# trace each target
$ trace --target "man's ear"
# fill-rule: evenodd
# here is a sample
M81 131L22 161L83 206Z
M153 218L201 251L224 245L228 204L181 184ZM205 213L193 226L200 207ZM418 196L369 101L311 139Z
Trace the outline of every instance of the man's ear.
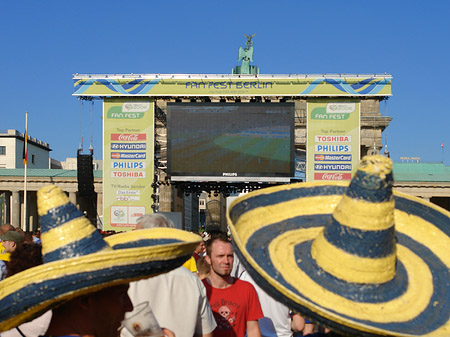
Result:
M206 262L210 265L211 265L211 260L209 255L205 255L204 259L205 259Z

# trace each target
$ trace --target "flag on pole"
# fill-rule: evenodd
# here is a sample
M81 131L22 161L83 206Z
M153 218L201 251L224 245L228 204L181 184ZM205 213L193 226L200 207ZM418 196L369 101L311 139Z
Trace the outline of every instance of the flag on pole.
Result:
M27 138L28 140L27 133L27 112L26 115L25 127L24 144L24 148L23 153L24 165L27 165Z
M441 146L441 148L444 148L444 143L442 141Z

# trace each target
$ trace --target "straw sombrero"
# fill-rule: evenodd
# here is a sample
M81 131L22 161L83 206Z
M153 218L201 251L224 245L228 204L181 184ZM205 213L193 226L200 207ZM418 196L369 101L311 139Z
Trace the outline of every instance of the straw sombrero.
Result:
M164 228L141 230L113 235L104 240L100 234L69 200L64 192L58 187L51 185L38 190L38 212L40 217L42 248L44 264L31 268L0 281L0 332L10 329L41 314L57 305L73 298L108 287L150 277L173 269L183 264L190 256L200 241L198 236L181 230Z
M233 203L227 216L237 252L252 278L268 293L291 308L341 333L362 336L384 335L399 336L450 336L450 213L420 199L392 191L393 180L392 163L387 157L379 156L364 157L350 184L335 182L302 183L269 188L245 195Z

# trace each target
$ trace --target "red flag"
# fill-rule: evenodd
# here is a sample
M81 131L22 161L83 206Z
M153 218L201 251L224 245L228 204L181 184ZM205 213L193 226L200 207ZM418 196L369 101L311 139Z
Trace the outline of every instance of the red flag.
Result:
M441 148L444 148L444 143L442 143L441 146Z

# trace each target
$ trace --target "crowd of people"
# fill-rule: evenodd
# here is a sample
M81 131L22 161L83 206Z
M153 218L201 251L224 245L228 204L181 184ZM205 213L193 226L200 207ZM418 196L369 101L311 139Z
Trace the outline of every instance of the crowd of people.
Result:
M295 187L301 190L298 195L291 192L291 186L272 189L261 198L244 199L243 204L235 203L236 210L230 217L231 231L235 237L219 231L210 231L201 235L176 229L170 219L160 214L150 214L140 217L134 230L122 233L99 232L81 213L60 188L52 185L38 191L38 206L42 236L29 234L6 224L0 227L2 257L0 291L0 337L54 337L73 336L96 337L164 336L173 337L270 337L368 335L433 335L434 330L444 337L450 330L448 303L450 299L449 270L439 259L439 254L448 256L422 229L428 226L433 239L439 234L441 240L449 240L450 216L436 207L408 197L394 218L392 162L383 157L375 156L364 159L348 187L324 188L323 184ZM143 321L132 321L131 327L124 323L125 314L136 308L146 308L146 317L154 316L160 328L157 334L150 334ZM399 315L410 309L406 321L378 312L383 309ZM322 209L316 215L317 204L311 201L310 195L321 197ZM426 255L418 268L413 263L421 254ZM275 226L257 227L268 218ZM333 313L327 308L326 298L334 302ZM417 276L429 271L422 267L426 263L430 271L427 279ZM352 318L365 314L364 309L377 317ZM285 207L294 198L298 208ZM403 217L398 214L408 211L415 216ZM417 258L411 258L405 246L416 254ZM415 293L409 300L403 292ZM438 294L421 297L426 291ZM411 319L415 309L419 318ZM426 322L420 317L425 309ZM395 221L399 227L399 236L395 230ZM426 249L437 251L435 255L430 254ZM306 201L300 205L298 200L304 197ZM431 291L426 285L434 281ZM260 241L251 237L255 232ZM309 313L314 322L303 314ZM280 196L284 205L279 208ZM400 231L408 231L410 238ZM293 233L299 228L307 230ZM422 240L416 245L413 240Z
M40 244L40 234L38 230L34 232L25 232L19 227L15 227L10 224L1 224L0 229L0 281L8 276L8 270L15 269L17 264L26 263L26 261L21 261L24 259L14 259L12 264L10 266L10 255L18 249L21 250L21 245L26 245L24 249L28 248L30 244L35 243Z
M191 256L182 266L163 274L154 277L133 282L126 289L132 304L125 308L129 310L143 302L148 302L159 324L177 337L189 337L196 336L211 337L215 336L222 337L248 336L253 337L289 337L293 335L307 335L314 332L314 325L282 304L274 300L258 287L242 267L233 251L230 237L225 232L214 231L199 234L199 242ZM24 233L21 229L7 224L0 226L2 251L2 279L43 263L39 230L34 233ZM51 317L62 319L79 306L62 306L43 315L40 319L0 334L2 337L19 336L25 331L28 336L38 336L54 329L54 324L50 325ZM158 228L174 228L173 222L162 214L150 214L139 218L135 230ZM124 286L107 293L124 297ZM126 329L121 329L121 336L128 337L133 335ZM112 231L101 232L102 238L117 234Z

